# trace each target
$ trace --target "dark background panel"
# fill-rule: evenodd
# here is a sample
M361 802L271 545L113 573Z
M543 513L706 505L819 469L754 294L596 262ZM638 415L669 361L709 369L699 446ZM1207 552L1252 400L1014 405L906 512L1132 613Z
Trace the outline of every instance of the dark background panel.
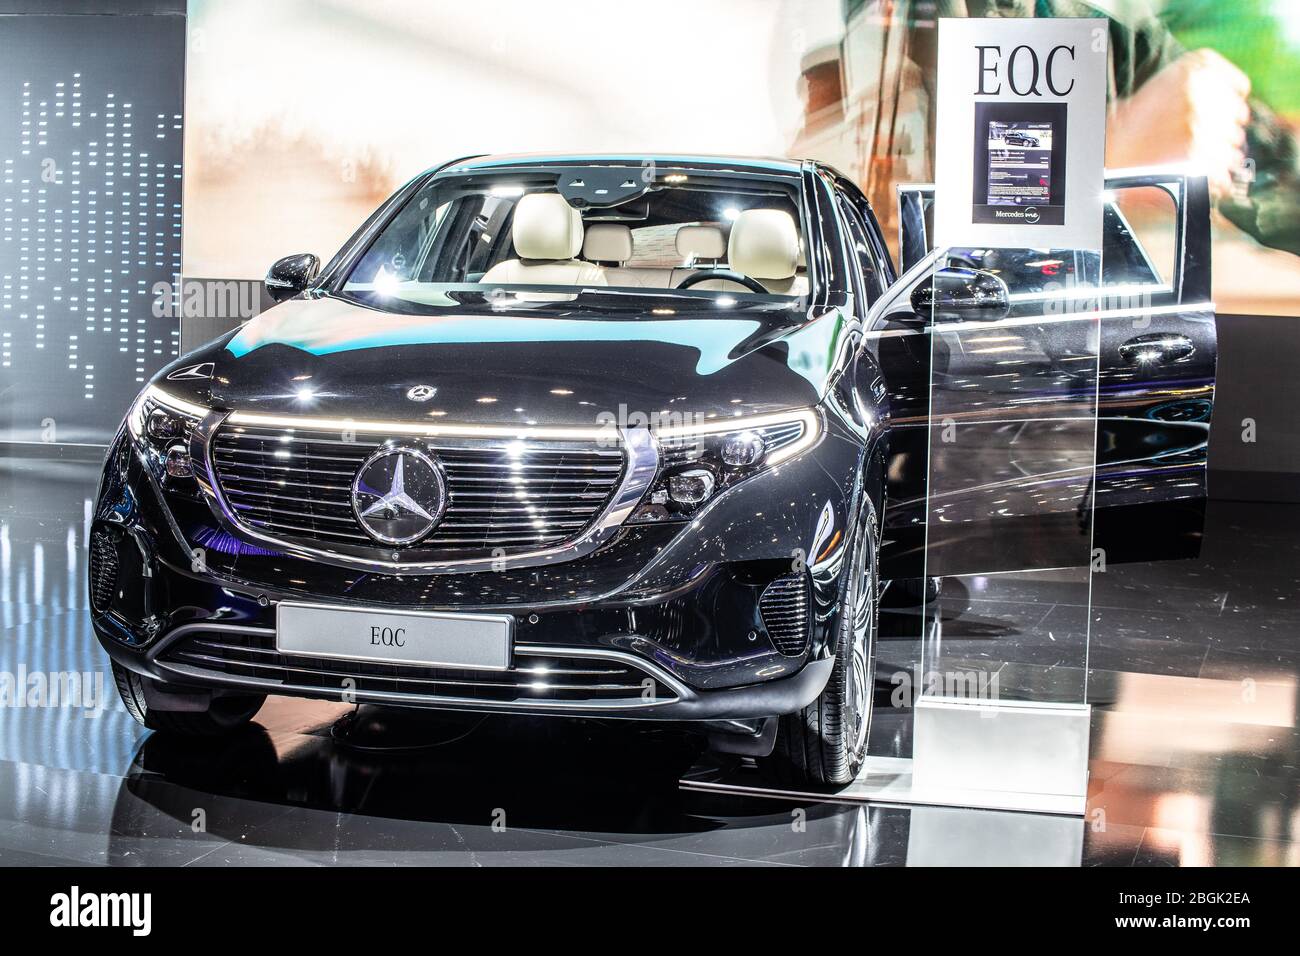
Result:
M26 14L121 15L152 15L171 14L184 16L186 9L186 0L0 0L0 15Z
M1300 502L1300 319L1294 316L1219 314L1217 318L1218 357L1217 380L1209 449L1209 497L1215 500Z
M155 306L160 292L180 270L182 125L186 21L173 3L44 4L39 5L43 15L0 16L0 331L0 442L104 443L108 440L130 401L153 371L178 353L179 321ZM0 2L0 13L14 13L33 5ZM94 16L47 15L84 12L93 6Z

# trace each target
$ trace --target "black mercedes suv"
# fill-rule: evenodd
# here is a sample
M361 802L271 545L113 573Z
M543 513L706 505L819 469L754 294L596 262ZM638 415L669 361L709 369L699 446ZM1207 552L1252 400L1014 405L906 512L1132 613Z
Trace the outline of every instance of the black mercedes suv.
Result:
M1016 145L1028 147L1037 147L1041 144L1037 137L1030 134L1015 130L1009 130L1004 134L1003 139L1006 144L1011 145Z
M969 459L968 492L945 496L938 524L927 495L932 381L994 372L994 359L940 345L940 327L1015 330L1023 355L996 354L996 383L962 414L973 439L1007 432L1060 434L1058 413L1023 400L1080 371L1070 312L1045 320L1043 298L1007 290L1033 256L995 263L992 250L928 251L923 234L930 194L922 187L903 194L904 276L898 277L872 209L854 184L818 163L694 156L475 157L424 172L383 204L323 269L312 254L280 259L266 277L278 306L161 370L137 398L107 456L93 514L89 587L94 623L128 710L149 728L178 734L217 735L250 721L268 693L400 706L695 722L718 746L756 755L790 777L819 785L849 781L862 763L870 724L877 610L883 583L1057 561L1051 542L1080 539L1079 510L1044 494L1025 439L1010 470L998 462L1001 437ZM1203 235L1187 234L1180 283L1126 309L1110 331L1094 308L1073 320L1099 330L1096 364L1104 406L1087 492L1108 547L1160 541L1165 557L1196 548L1213 373L1213 320L1197 269ZM1128 283L1163 282L1109 208L1107 265ZM1175 178L1195 226L1204 183ZM1055 258L1084 279L1093 259L1065 252ZM1059 449L1040 460L1056 481L1063 474ZM1136 346L1130 323L1138 312L1147 323Z

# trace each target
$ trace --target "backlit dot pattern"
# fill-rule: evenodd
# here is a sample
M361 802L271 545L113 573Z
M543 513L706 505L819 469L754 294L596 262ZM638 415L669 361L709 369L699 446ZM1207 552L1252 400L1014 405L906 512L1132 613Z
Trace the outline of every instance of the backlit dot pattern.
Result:
M0 95L18 98L18 129L0 129L0 375L34 377L41 390L91 401L100 398L110 378L109 401L136 392L156 369L177 354L181 335L175 314L155 316L158 282L171 283L181 268L181 114L137 108L130 98L78 71L38 78L0 77Z

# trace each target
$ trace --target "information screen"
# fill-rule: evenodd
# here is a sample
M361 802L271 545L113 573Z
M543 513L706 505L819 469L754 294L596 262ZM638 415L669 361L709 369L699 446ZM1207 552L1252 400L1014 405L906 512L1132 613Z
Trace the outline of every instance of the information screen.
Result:
M1065 104L979 103L976 107L976 154L973 194L973 222L1033 224L1060 224L1064 221L1065 131Z
M987 132L987 190L986 203L990 205L1050 205L1052 123L1039 122L1005 123L991 120Z

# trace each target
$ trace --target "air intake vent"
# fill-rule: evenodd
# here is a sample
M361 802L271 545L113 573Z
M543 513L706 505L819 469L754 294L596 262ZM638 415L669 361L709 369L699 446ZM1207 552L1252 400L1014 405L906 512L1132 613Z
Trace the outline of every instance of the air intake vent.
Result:
M93 609L97 612L104 613L111 605L115 596L118 571L118 560L116 547L111 536L106 531L95 531L91 537L89 565L90 585L90 596Z
M760 613L770 638L781 653L790 656L797 656L803 653L807 647L809 630L808 617L809 601L806 575L792 574L772 582L764 591L760 599Z
M384 694L398 694L409 698L446 699L513 704L567 702L589 706L613 705L634 706L677 699L676 692L631 662L591 657L568 657L561 652L538 654L518 646L514 665L506 671L475 671L421 666L282 655L277 651L273 634L237 634L215 631L184 638L166 648L158 658L159 666L182 678L219 675L276 687L276 692L324 697L348 689L361 701L382 700Z

